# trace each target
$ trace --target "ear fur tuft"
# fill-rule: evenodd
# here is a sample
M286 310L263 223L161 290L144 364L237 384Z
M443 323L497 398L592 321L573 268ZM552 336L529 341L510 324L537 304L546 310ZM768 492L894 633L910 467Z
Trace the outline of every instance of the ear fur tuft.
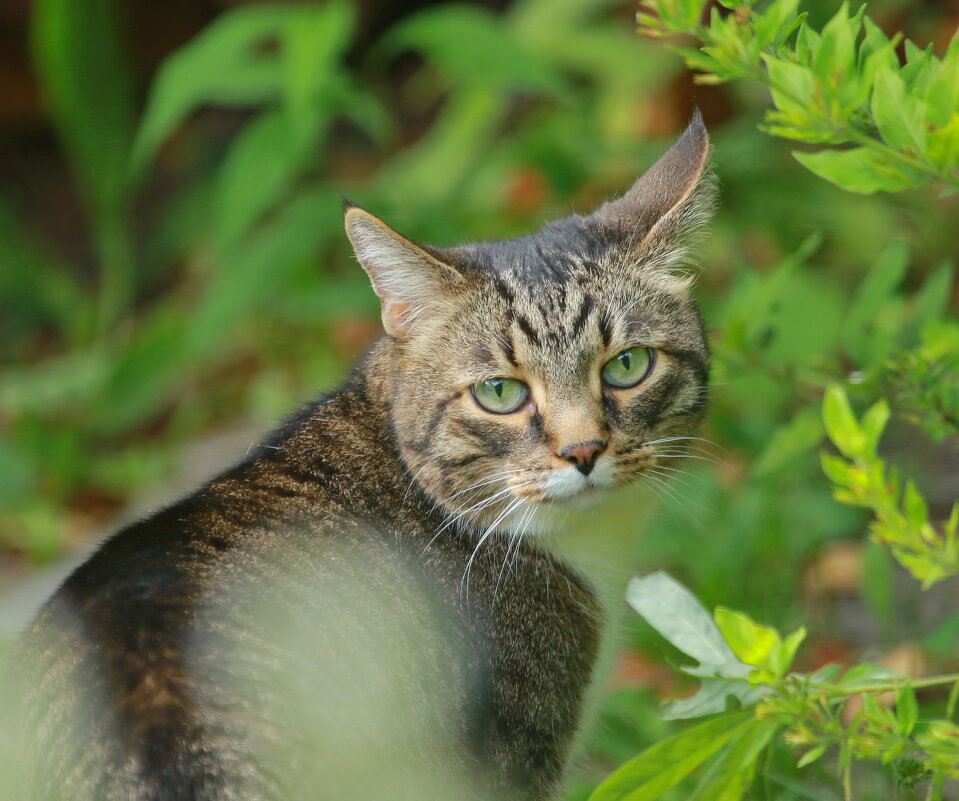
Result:
M424 247L404 237L378 218L345 200L345 227L357 258L370 278L374 289L381 301L381 315L385 330L394 337L406 337L417 322L427 319L442 311L445 303L463 280L457 271L434 256Z
M612 236L625 251L624 260L642 268L645 273L671 271L683 267L690 245L695 243L711 217L715 203L716 183L709 166L710 143L698 108L688 127L676 142L622 197L606 203L589 218L608 236ZM685 288L690 282L688 277L674 276L676 289Z

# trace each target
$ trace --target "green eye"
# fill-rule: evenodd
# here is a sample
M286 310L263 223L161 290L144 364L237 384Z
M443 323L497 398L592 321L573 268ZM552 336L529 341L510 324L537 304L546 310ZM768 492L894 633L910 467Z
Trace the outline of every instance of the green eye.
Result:
M473 395L478 404L488 411L499 414L506 414L515 411L525 402L529 395L526 385L516 379L494 378L477 383L472 388Z
M653 360L652 350L645 348L634 348L623 352L612 359L603 367L602 376L605 382L613 387L626 388L634 386L644 379L650 370Z

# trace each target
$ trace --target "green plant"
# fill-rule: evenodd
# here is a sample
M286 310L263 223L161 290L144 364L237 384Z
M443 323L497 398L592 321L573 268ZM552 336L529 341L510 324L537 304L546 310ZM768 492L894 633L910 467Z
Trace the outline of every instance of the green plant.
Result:
M859 422L853 414L846 394L840 386L834 385L827 390L823 406L823 415L827 433L843 457L822 454L822 468L834 485L834 497L841 502L871 509L874 517L870 530L875 541L890 548L893 554L925 587L959 572L959 500L953 505L950 517L938 532L929 518L928 506L913 481L909 480L903 485L894 473L888 471L886 462L877 453L878 444L890 414L888 404L882 399L869 409Z
M891 766L900 784L933 779L928 799L941 799L946 778L959 778L959 726L950 721L959 695L959 673L912 680L881 667L862 664L846 670L832 663L809 674L791 673L790 666L807 632L801 627L786 637L738 612L718 607L712 617L687 589L662 572L631 581L628 602L668 641L699 664L681 670L701 680L702 687L694 697L665 706L666 715L685 718L716 716L652 746L614 772L590 795L590 801L649 801L660 798L702 766L702 775L687 799L741 799L755 781L763 755L776 737L802 752L797 761L800 769L821 759L831 747L836 749L846 799L853 799L852 760L873 760ZM953 685L945 720L920 720L915 690ZM894 693L894 709L880 699ZM851 703L854 698L862 699L858 711Z
M770 88L775 109L767 113L764 129L773 135L831 147L814 153L799 151L792 153L806 168L848 190L858 192L895 191L941 181L953 191L959 190L959 36L954 36L944 58L905 40L906 64L900 65L896 52L902 36L887 37L878 25L865 15L865 5L851 16L845 2L821 31L814 30L799 11L799 0L776 0L760 10L754 0L720 0L727 14L713 7L708 24L701 24L701 0L658 0L646 3L650 10L638 15L641 31L651 36L688 35L701 42L702 48L677 47L689 67L700 71L697 81L715 83L743 78L759 80Z

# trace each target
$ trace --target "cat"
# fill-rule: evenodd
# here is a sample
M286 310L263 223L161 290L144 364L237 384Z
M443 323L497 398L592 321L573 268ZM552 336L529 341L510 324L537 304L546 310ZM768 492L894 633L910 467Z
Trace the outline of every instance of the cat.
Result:
M685 267L714 204L708 138L698 111L686 131L626 194L587 216L573 215L518 239L438 248L411 241L362 208L345 203L345 231L380 300L384 332L339 390L299 411L236 465L189 496L110 537L56 592L21 639L18 687L27 786L17 798L120 801L223 801L235 799L476 799L484 801L540 801L558 796L607 674L639 525L615 537L584 522L565 532L556 513L637 478L677 454L703 420L708 396L709 348Z

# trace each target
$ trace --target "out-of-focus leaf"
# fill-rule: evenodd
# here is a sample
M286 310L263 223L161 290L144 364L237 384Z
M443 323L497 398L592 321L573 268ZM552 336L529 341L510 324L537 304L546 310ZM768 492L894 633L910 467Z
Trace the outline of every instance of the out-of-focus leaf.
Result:
M812 404L800 410L793 418L777 429L760 455L751 466L752 473L757 476L764 476L790 466L794 465L795 461L811 451L822 441L824 430L818 404Z
M133 146L132 163L135 170L141 170L150 161L161 144L196 108L205 103L225 105L255 105L279 95L283 85L283 69L277 54L263 46L281 35L286 25L300 13L297 7L271 4L244 6L223 14L194 39L165 61L156 78Z
M188 346L194 354L215 352L243 316L251 314L258 305L266 303L282 289L284 278L316 254L322 243L341 230L342 208L338 196L329 188L321 185L296 197L285 206L275 219L223 254L215 272L186 328Z
M119 34L118 5L114 0L35 0L33 19L33 51L44 93L58 131L84 192L97 215L114 209L126 199L128 188L126 165L133 129L133 102L132 71Z
M499 91L534 91L557 97L564 95L566 87L562 78L525 47L519 40L488 11L468 5L448 5L422 11L397 25L386 40L393 49L412 48L422 51L454 80L468 82Z
M856 147L845 150L826 150L814 153L793 152L793 156L810 171L848 191L866 194L882 191L895 192L921 185L926 180L921 176L910 172L905 168L884 159L873 151L863 147Z
M298 171L309 153L310 140L295 136L287 115L278 110L266 111L245 127L234 142L220 172L217 190L216 219L216 237L218 254L223 258L227 251L258 217L273 206L292 185Z
M879 70L875 78L872 99L872 112L883 138L891 147L907 151L922 152L925 146L925 110L923 101L910 93L899 74L890 68L886 67Z
M132 72L119 36L118 5L112 0L37 0L32 20L33 52L46 100L92 218L99 264L98 322L101 332L107 332L118 322L132 302L136 276L127 218L131 187L127 170L133 127Z
M834 384L827 388L823 401L823 418L826 430L830 438L843 455L850 459L859 455L866 446L866 438L860 429L859 424L852 411L847 395L841 386Z
M283 38L283 100L290 127L297 138L310 140L316 127L315 120L325 89L340 79L340 62L352 38L355 13L352 5L342 0L334 0L319 6L303 5L301 14L287 23Z
M621 767L603 782L590 797L590 801L652 801L677 784L708 759L731 741L749 732L756 724L752 712L741 712L721 716L694 727L678 735L655 744Z
M953 117L959 113L959 31L951 39L947 52L939 67L938 72L934 79L930 81L925 97L925 104L928 122L937 127L945 127Z

